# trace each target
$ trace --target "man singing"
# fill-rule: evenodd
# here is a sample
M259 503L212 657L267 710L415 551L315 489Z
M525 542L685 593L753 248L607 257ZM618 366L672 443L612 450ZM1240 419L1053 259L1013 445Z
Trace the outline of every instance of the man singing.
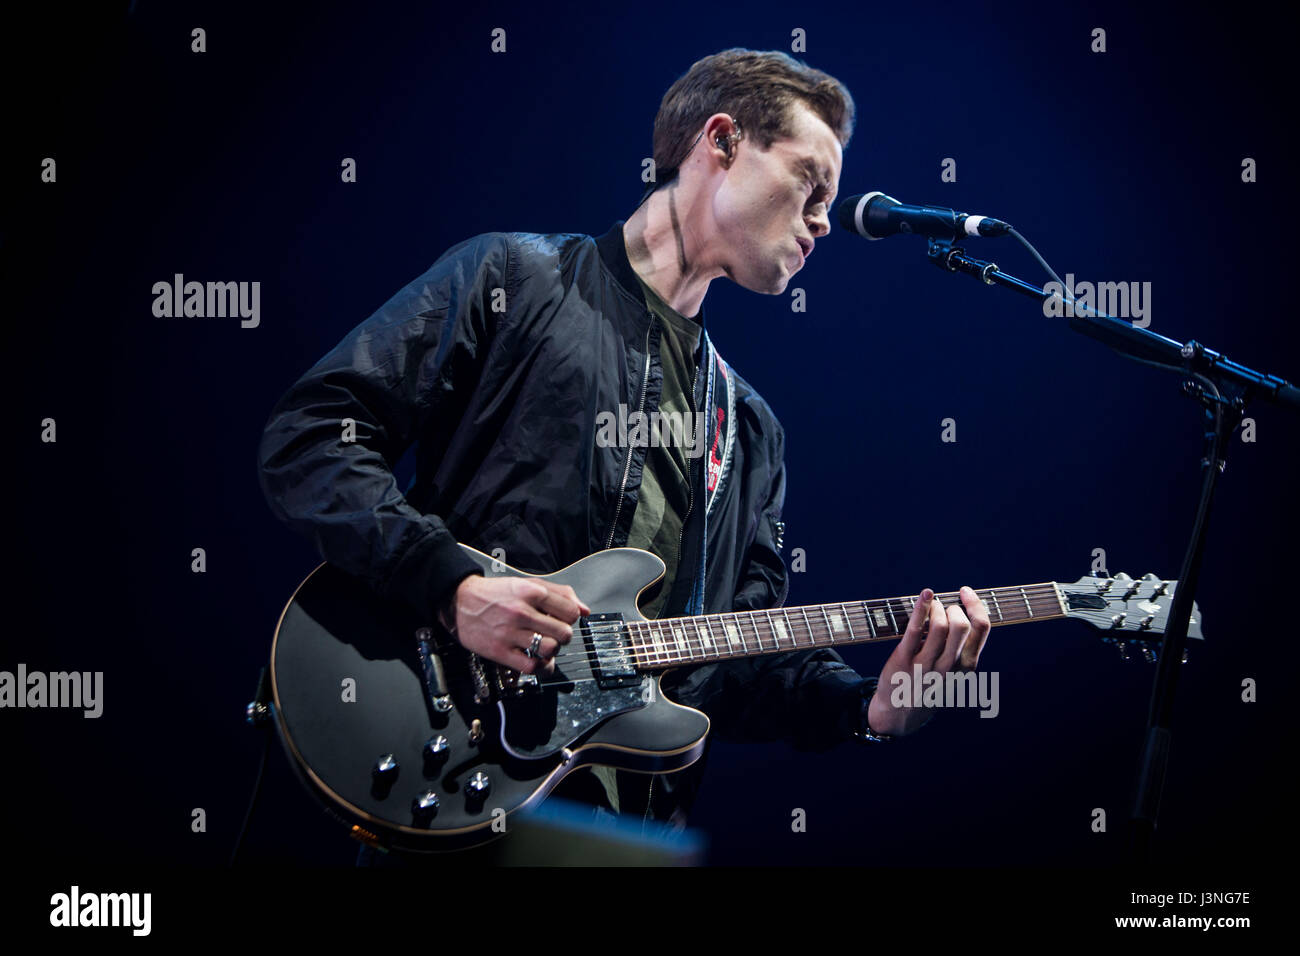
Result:
M603 548L636 547L658 554L668 568L657 593L642 596L648 618L779 607L787 598L788 578L781 552L786 477L783 428L759 393L721 358L708 332L702 303L713 280L724 276L754 293L781 294L825 235L854 118L854 103L842 83L781 53L732 49L700 60L666 92L654 124L655 181L631 216L597 237L580 234L486 233L453 246L305 374L275 406L259 453L263 486L275 514L314 542L324 559L445 627L470 651L524 673L550 673L579 616L592 611L572 589L536 579L486 577L457 545L462 541L521 570L548 574ZM661 684L670 698L708 713L715 736L744 741L785 741L799 749L821 751L851 739L874 741L911 734L931 716L927 709L891 705L890 678L895 672L974 670L991 624L975 592L962 588L962 604L945 607L925 588L879 678L863 678L829 647L677 668ZM658 776L588 767L569 774L554 792L610 811L684 825L707 759L706 755L684 771ZM702 415L701 443L610 441L599 424L619 411ZM391 469L417 441L416 477L403 494ZM355 441L340 440L342 420L355 422Z

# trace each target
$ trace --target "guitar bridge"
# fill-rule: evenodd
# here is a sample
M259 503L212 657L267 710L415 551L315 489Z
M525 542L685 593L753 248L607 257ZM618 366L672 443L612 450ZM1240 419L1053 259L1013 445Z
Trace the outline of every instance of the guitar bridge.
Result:
M527 675L513 669L499 665L496 665L496 682L498 690L503 694L511 694L519 696L540 686L536 675Z

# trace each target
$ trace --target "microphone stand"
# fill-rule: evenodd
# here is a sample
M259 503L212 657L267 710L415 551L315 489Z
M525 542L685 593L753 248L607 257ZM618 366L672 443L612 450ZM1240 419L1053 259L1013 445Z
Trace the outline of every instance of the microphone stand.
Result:
M1300 390L1283 380L1240 365L1191 339L1185 345L1111 316L1091 310L1001 271L995 263L974 259L950 240L930 239L926 257L944 271L969 274L990 285L1000 285L1042 302L1055 298L1069 307L1070 327L1109 346L1122 355L1153 366L1187 375L1182 389L1201 404L1205 423L1201 494L1158 660L1130 818L1130 852L1132 863L1149 864L1172 738L1172 719L1180 665L1184 661L1188 623L1199 580L1209 515L1218 479L1225 467L1227 442L1242 419L1248 400L1259 398L1300 409Z

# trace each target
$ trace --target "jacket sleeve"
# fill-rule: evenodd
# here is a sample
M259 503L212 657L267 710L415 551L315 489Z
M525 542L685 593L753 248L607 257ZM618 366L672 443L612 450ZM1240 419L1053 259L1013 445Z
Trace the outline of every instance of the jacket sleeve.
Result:
M704 666L686 674L672 694L677 701L704 710L710 717L713 733L721 739L743 742L785 741L801 751L824 751L852 738L852 733L864 727L867 709L878 679L861 677L832 647L747 658ZM777 424L775 431L774 472L733 602L733 610L753 610L783 606L788 590L788 573L781 553L783 530L781 519L785 495L784 433Z
M495 289L504 289L509 303L509 246L500 233L477 236L451 247L432 266L354 330L292 386L271 412L259 449L260 482L272 511L290 527L310 539L323 559L366 582L382 597L404 600L424 620L431 621L441 600L468 574L480 572L437 515L421 513L408 502L398 487L392 468L418 436L449 436L478 380L500 316L492 310Z

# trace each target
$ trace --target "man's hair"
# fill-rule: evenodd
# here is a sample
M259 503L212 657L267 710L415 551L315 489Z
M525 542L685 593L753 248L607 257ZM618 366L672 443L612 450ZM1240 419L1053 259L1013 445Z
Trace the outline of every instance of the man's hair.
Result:
M702 124L712 115L721 111L733 116L743 137L767 150L775 140L793 137L791 106L802 101L829 126L845 149L853 132L856 109L848 89L836 79L779 51L765 52L734 48L698 60L665 93L654 124L653 151L657 179L661 184L674 175L693 146Z

